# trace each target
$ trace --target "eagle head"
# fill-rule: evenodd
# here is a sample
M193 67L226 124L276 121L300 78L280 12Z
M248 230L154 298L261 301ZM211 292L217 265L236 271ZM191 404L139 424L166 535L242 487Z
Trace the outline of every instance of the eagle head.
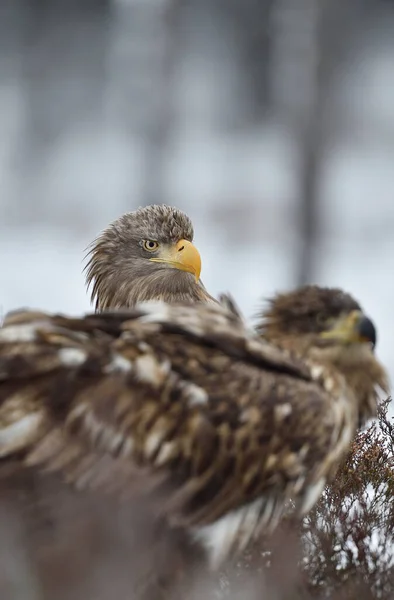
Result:
M97 310L120 308L130 308L139 302L154 300L163 300L170 302L204 301L210 298L199 280L201 269L201 257L193 242L194 233L192 223L188 216L180 210L166 205L151 205L123 215L112 223L92 242L88 254L89 260L85 268L87 286L92 285L91 299Z
M389 390L388 377L383 367L377 359L375 353L377 333L374 323L363 311L358 302L349 294L339 289L310 285L298 289L290 293L279 294L269 302L268 310L264 311L257 328L260 334L266 339L297 356L317 364L328 367L331 372L334 370L344 376L347 384L353 391L359 405L361 423L376 415L377 397L377 389L381 388L387 394Z

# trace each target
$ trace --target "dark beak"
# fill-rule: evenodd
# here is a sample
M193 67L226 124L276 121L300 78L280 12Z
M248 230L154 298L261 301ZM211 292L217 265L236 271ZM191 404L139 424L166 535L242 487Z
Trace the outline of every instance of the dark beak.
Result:
M362 341L366 341L371 343L373 348L375 348L377 340L377 336L376 329L372 321L367 317L363 315L358 322L356 326L358 332Z
M375 347L377 338L376 330L372 321L359 310L355 310L339 318L334 324L332 328L327 331L323 331L321 334L322 338L341 340L344 344L361 343L370 343L373 349Z

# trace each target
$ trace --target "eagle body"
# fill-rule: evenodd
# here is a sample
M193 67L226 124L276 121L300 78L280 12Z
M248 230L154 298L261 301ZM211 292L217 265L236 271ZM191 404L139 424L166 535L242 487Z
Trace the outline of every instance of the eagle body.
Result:
M140 306L126 313L105 313L74 318L22 311L9 316L0 334L0 454L3 459L17 460L21 468L56 473L72 487L114 497L122 504L137 496L146 499L158 519L162 519L174 530L184 531L206 551L211 568L218 568L226 558L241 551L250 540L275 527L292 498L300 516L311 508L345 456L366 406L371 406L370 417L376 407L375 383L385 387L385 372L374 363L376 380L361 397L347 373L322 358L335 351L335 361L344 350L351 376L362 358L369 365L370 345L358 344L350 351L330 346L296 353L264 340L247 328L237 312L223 305L206 304L171 306L162 302Z

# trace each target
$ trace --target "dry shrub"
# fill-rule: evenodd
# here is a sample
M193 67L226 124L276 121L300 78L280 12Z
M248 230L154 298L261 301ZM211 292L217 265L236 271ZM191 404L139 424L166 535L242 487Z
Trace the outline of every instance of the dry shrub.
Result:
M244 554L235 569L228 569L226 592L231 598L231 589L236 581L251 572L256 577L260 572L266 584L260 598L279 600L313 600L317 599L350 600L394 599L394 427L387 411L390 398L380 406L378 419L367 429L358 433L348 457L331 485L327 487L317 505L300 524L294 523L290 517L272 539L266 539Z

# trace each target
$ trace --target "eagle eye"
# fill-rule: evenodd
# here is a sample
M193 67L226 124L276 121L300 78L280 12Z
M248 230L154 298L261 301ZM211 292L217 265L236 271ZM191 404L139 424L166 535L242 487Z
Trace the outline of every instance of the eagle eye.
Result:
M319 326L323 326L327 325L327 318L325 314L323 313L318 313L316 317L316 322Z
M143 248L148 251L151 252L158 250L159 244L157 241L152 240L144 240L143 243Z

